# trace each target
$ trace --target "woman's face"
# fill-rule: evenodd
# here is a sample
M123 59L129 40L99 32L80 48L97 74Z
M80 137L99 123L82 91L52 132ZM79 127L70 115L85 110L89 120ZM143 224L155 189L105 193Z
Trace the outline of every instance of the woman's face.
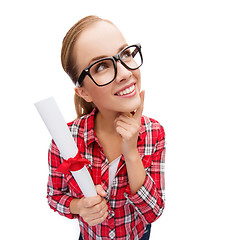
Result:
M105 86L99 87L87 76L85 78L83 82L83 86L75 89L77 93L87 101L94 103L100 112L130 112L138 108L140 104L140 96L139 96L141 84L141 79L140 70L131 70L127 69L117 60L117 75L114 81ZM110 23L104 21L100 21L93 24L82 32L75 44L73 57L77 64L79 69L79 75L82 70L94 62L99 58L110 57L116 54L128 45L121 33L115 26ZM127 91L122 92L127 89Z

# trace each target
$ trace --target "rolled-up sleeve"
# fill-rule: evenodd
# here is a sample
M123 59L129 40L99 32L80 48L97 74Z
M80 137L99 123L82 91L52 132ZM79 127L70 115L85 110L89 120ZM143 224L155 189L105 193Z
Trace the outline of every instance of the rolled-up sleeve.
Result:
M48 203L51 209L58 212L61 215L71 219L73 218L77 218L77 216L71 213L69 208L71 200L73 199L69 191L68 184L63 174L55 171L57 168L61 163L61 158L58 150L54 142L53 141L49 149L48 154L49 174L47 188L47 195Z
M125 196L128 200L133 206L144 223L147 224L151 223L160 217L162 213L165 206L165 183L164 176L165 154L165 134L162 125L157 136L158 137L155 145L153 153L150 157L151 162L149 167L145 169L146 171L146 177L144 183L141 187L135 194L131 195L130 192L130 188L126 189Z

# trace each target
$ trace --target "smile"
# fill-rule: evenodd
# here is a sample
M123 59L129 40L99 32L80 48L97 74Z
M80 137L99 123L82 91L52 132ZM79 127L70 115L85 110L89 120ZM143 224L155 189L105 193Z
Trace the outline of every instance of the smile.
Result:
M119 96L130 95L135 92L135 84L133 84L133 85L115 94Z

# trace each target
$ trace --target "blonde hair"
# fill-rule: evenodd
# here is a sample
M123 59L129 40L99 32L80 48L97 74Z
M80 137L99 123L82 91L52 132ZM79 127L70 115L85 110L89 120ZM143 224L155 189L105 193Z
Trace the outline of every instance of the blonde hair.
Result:
M76 41L82 32L88 27L92 24L97 22L100 21L104 21L108 22L112 24L110 21L106 20L94 15L90 15L80 20L74 25L71 28L67 33L63 40L62 45L61 56L61 60L62 66L64 70L69 76L73 82L75 84L76 84L78 76L78 71L79 71L77 62L74 61L73 54L73 49ZM74 98L75 108L77 115L78 118L91 112L93 109L95 107L93 103L86 102L86 101L75 93Z

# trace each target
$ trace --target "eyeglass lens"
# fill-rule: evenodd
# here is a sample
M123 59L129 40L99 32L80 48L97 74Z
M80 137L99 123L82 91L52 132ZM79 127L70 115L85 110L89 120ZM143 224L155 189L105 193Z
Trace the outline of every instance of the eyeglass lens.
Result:
M99 61L90 68L90 74L95 82L100 85L104 85L110 82L114 79L115 75L115 71L114 64L112 59L104 59L106 60ZM120 57L121 61L125 64L127 68L132 69L130 70L136 69L141 66L142 62L141 56L137 47L136 46L132 46L128 48L127 48L121 53Z

